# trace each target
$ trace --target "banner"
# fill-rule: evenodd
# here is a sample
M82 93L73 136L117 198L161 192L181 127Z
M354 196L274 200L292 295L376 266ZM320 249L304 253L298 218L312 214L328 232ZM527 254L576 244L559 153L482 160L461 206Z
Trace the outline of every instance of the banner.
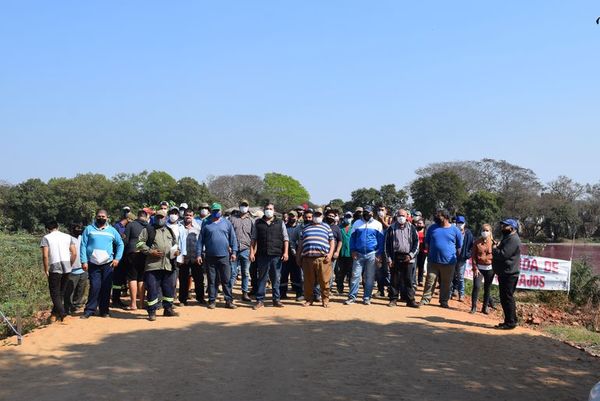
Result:
M544 290L552 290L569 291L570 285L571 261L524 255L521 255L520 271L520 275L517 287L519 289ZM470 259L467 263L465 271L465 279L473 280L473 274ZM496 275L492 284L498 285L498 280Z

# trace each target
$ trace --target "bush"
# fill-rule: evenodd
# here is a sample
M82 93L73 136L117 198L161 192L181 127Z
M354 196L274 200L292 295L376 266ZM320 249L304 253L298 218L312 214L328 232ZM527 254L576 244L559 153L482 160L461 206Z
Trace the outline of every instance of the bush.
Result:
M48 288L47 280L43 272L39 244L40 238L31 235L23 234L8 235L0 233L0 310L14 323L18 313L23 319L23 331L28 331L37 325L36 316L38 312L49 309L51 304ZM0 339L13 333L3 321L0 325Z
M600 275L594 274L592 267L587 259L583 259L574 262L572 267L569 299L574 303L579 306L585 305L589 303L595 306L600 304Z

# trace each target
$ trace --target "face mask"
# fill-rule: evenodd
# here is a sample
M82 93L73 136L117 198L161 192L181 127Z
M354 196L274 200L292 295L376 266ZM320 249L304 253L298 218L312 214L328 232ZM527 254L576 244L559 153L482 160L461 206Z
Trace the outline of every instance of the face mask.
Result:
M205 217L209 215L209 211L206 209L201 209L200 211L200 215L201 217Z
M83 231L81 230L74 230L73 233L74 236L77 237L82 234Z
M502 228L502 232L505 234L510 234L512 232L512 228L510 226L506 226Z
M274 210L266 209L264 212L264 216L269 219L273 217L274 215Z
M406 216L398 216L397 219L398 223L401 224L405 224L407 220Z
M161 227L165 226L166 222L166 219L164 218L158 218L160 219L156 219L156 226Z
M106 218L98 218L94 221L96 221L96 225L99 227L104 226L102 225L106 224L107 220Z
M179 213L180 218L184 218L184 214L185 212L184 210L180 210Z
M170 214L172 215L169 215L169 219L171 223L174 223L178 221L179 219L179 215L174 214Z
M439 225L443 224L442 223L442 219L440 217L436 216L435 218L434 216L434 222Z
M490 232L488 231L482 231L481 236L484 238L488 238L490 236Z
M465 225L465 223L457 223L456 225L459 229L463 229Z
M382 218L385 216L385 212L383 211L378 211L378 215L381 219Z
M322 216L316 217L318 216L314 216L312 222L313 220L313 223L317 224L321 224L323 220L323 217Z
M346 224L350 224L352 220L352 218L344 218L344 223Z
M288 222L290 225L294 225L296 223L297 219L295 218L288 218Z
M249 207L247 206L240 206L240 212L243 214L247 213L249 211Z
M425 228L422 226L418 226L416 227L417 231L421 231Z
M372 218L372 215L369 213L363 213L363 220L368 221Z
M328 224L332 224L335 223L335 218L331 217L327 217L326 221Z
M218 211L212 211L212 217L216 219L220 218L222 215L221 211L220 210Z

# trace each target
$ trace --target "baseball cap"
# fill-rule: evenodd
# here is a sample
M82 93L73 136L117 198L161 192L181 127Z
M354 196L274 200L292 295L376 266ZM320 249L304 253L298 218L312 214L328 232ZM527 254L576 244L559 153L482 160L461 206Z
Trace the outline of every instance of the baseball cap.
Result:
M221 204L220 204L216 202L215 202L211 205L210 209L213 210L222 210L222 208Z
M161 201L160 204L160 206L167 205L168 207L169 203L166 201Z
M351 211L347 211L344 213L344 217L351 217L349 218L353 217L353 213Z
M243 205L249 206L249 201L246 199L241 199L239 203L240 206Z
M175 206L171 206L169 209L169 213L174 212L174 211L178 213L179 213L179 208Z
M316 208L313 213L316 214L323 214L323 209L321 208Z
M363 211L365 212L369 212L372 213L373 209L371 206L366 206Z
M499 223L513 227L514 229L518 229L518 222L514 219L509 219L511 218L503 220Z
M298 213L295 211L293 210L288 212L288 216L291 215L291 216L298 217Z
M464 216L460 215L456 217L456 223L465 223L466 221Z
M204 202L205 203L201 203L199 207L200 209L204 208L209 209L210 207L210 205L208 203Z
M186 203L182 203L179 205L179 209L188 209L188 204Z
M160 209L155 213L155 217L156 216L166 217L166 212L164 210Z

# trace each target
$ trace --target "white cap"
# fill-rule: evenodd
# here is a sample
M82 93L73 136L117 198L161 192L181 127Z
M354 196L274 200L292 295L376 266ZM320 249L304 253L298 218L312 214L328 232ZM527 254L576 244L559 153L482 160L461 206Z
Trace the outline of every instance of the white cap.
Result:
M188 204L186 203L181 203L179 207L180 209L184 208L182 209L188 209Z

